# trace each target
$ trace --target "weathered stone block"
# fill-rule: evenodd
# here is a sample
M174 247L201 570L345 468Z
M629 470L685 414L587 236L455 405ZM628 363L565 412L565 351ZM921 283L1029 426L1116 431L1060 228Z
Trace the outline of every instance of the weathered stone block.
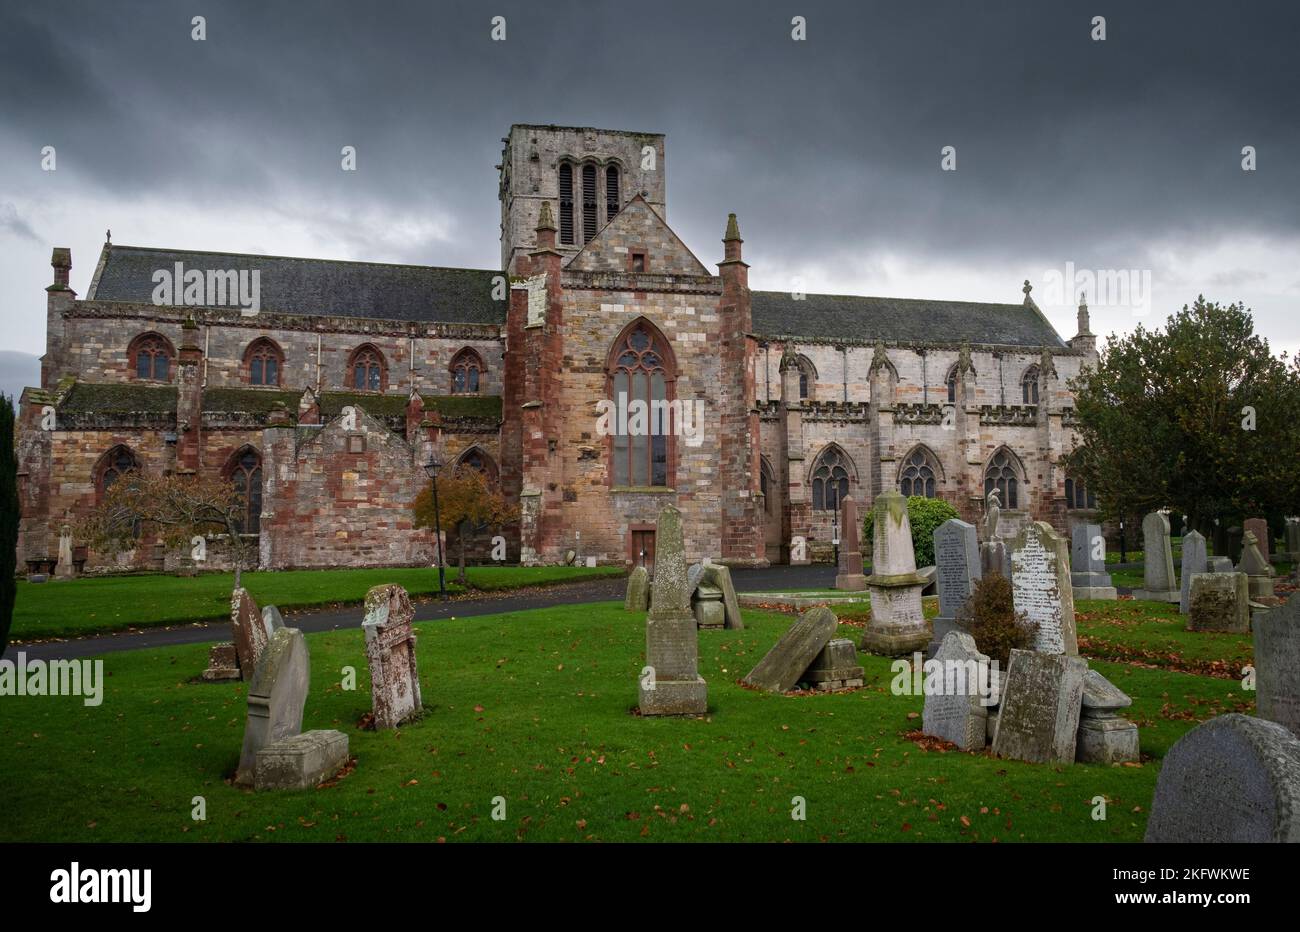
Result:
M313 730L266 745L256 753L254 784L257 791L307 789L318 785L336 774L347 763L349 746L347 736L338 730Z
M1189 598L1189 612L1186 624L1188 631L1219 631L1246 632L1250 630L1250 618L1248 577L1243 573L1206 573L1193 576L1191 584Z

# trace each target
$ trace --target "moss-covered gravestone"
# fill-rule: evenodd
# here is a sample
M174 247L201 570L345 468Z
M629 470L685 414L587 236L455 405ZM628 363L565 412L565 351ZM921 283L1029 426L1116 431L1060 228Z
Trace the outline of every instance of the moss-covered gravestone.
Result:
M892 489L877 496L874 503L872 574L867 578L872 614L862 639L862 648L869 652L887 656L899 656L922 650L930 640L931 630L922 613L921 592L927 583L917 572L906 498Z
M275 632L262 652L248 689L248 705L246 729L235 782L240 785L253 785L257 753L265 746L301 733L303 713L309 682L309 655L302 632L292 628L282 628Z
M837 617L825 606L811 609L798 618L772 648L746 676L743 682L762 690L775 693L784 692L794 687L808 668L834 636L838 626Z
M667 506L659 514L655 536L656 550L655 574L651 591L651 605L646 621L646 668L640 675L639 706L642 715L680 715L703 714L707 708L707 684L698 672L698 639L696 619L691 608L680 513L675 507Z

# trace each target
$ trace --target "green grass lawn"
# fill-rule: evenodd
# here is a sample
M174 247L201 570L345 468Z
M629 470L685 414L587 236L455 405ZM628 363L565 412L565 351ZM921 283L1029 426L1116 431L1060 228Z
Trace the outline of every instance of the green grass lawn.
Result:
M137 628L228 618L234 574L216 573L189 577L166 575L131 575L51 581L38 585L19 580L10 639L17 641L43 638L80 636ZM260 605L274 604L284 610L361 602L370 586L391 583L403 585L414 598L438 593L438 572L429 568L378 568L243 573L242 583ZM489 591L566 582L588 578L624 575L620 567L514 566L467 567L467 580L471 589ZM458 571L448 568L448 590L454 594L466 591L451 581Z
M1254 707L1236 682L1102 661L1093 664L1133 697L1144 759L1140 766L1048 766L993 759L986 753L928 750L907 736L920 727L921 696L892 695L890 660L861 654L868 687L846 694L770 696L736 685L792 621L788 615L746 611L747 629L701 631L700 670L709 683L709 715L702 719L644 719L631 714L644 655L644 617L605 603L417 624L419 668L428 715L406 728L382 733L357 731L355 723L371 707L362 633L357 628L310 635L311 681L303 728L337 728L348 733L357 769L332 786L311 791L255 794L226 783L237 762L246 716L246 685L193 683L206 661L205 644L105 655L104 704L90 708L76 698L5 697L0 703L0 795L6 802L0 841L363 841L648 840L1141 841L1157 775L1158 759L1198 718ZM1122 612L1117 630L1127 637L1157 637L1141 628ZM1103 628L1101 603L1084 603L1089 629ZM357 668L357 691L340 689L344 666ZM206 798L207 821L191 821L194 796ZM1106 821L1090 818L1095 796L1109 800ZM806 800L806 821L791 820L792 797ZM493 798L506 800L505 821L492 820ZM858 638L861 627L845 624L841 635Z

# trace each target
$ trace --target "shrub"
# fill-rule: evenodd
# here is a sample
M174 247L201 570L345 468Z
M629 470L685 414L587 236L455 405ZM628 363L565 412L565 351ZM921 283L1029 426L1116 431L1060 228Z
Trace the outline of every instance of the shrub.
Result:
M1001 573L991 573L978 580L970 597L958 612L957 624L972 635L980 651L998 662L1003 670L1008 667L1010 650L1015 649L1029 649L1037 625L1015 610L1011 584Z
M911 496L906 499L917 567L934 565L935 561L933 542L933 533L943 522L960 516L956 509L946 500L919 496ZM871 550L873 542L874 511L868 511L863 522L862 546L864 550Z

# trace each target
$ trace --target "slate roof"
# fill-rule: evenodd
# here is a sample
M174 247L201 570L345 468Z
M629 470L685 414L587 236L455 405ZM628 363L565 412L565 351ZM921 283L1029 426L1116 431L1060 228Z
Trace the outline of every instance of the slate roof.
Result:
M79 382L72 386L59 408L64 413L109 414L146 413L151 414L176 414L178 391L174 385L156 385L132 383L89 383Z
M113 245L104 247L103 267L86 299L111 302L150 303L156 286L152 276L159 269L171 270L178 261L187 269L260 270L261 310L308 316L346 316L384 320L503 325L507 302L492 300L493 278L503 273L492 270L463 269L149 248Z
M788 337L832 341L838 340L947 343L1002 344L1032 347L1068 348L1054 328L1037 308L1025 305L815 294L807 294L803 300L794 300L789 292L753 291L752 296L753 330L757 336L772 338Z

